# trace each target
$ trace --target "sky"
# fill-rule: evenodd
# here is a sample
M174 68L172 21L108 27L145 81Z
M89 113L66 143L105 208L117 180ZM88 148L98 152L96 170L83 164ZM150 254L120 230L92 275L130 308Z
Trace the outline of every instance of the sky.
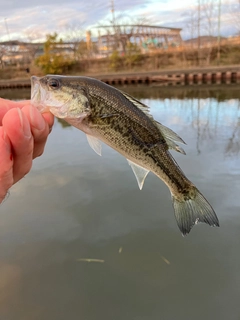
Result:
M41 41L45 39L46 34L57 32L65 40L70 39L74 35L80 37L80 33L84 35L86 30L91 30L93 36L97 36L97 32L94 27L105 24L109 24L112 17L111 8L112 0L14 0L0 0L0 41L12 40L35 41ZM218 5L220 0L154 0L114 0L115 17L117 21L124 21L128 23L135 23L140 20L143 20L149 24L161 26L183 28L182 37L187 38L196 35L196 25L197 5L199 1L203 4L211 2L215 4L211 19L214 21L211 33L216 35L218 30L217 25ZM238 17L240 22L240 0L221 0L221 19L220 31L223 36L233 35L239 30L234 22ZM203 21L201 34L209 33L209 25L204 27ZM206 7L202 12L202 19L206 22L207 10Z

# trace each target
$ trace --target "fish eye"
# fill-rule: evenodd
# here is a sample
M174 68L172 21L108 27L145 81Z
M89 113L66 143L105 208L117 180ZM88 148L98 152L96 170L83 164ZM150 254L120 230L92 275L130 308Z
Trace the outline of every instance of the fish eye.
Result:
M60 86L60 83L58 79L54 78L50 78L48 82L49 87L50 87L55 90L56 88L57 90Z

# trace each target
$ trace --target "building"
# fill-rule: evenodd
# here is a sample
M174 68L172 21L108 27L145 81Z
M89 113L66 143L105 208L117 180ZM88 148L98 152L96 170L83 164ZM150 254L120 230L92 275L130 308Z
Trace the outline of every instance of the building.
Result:
M136 44L140 48L143 53L158 49L167 50L173 48L180 47L182 44L182 39L180 33L182 29L178 28L170 28L157 26L147 25L138 25L125 24L121 25L114 25L102 26L98 27L98 49L100 54L107 56L116 50L123 54L125 53L127 44L129 43Z
M26 65L30 64L33 60L39 56L43 55L44 51L44 43L39 43L23 42L16 40L11 41L0 42L0 65L4 66L9 65ZM61 43L57 43L55 50L57 54L61 54L73 58L74 56L74 49L77 43L69 42L67 43L63 42Z

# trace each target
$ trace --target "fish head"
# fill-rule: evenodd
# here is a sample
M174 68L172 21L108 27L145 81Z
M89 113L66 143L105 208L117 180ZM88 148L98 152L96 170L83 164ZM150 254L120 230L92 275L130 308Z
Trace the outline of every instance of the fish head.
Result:
M49 111L59 118L78 118L87 116L90 112L90 105L88 97L88 93L87 88L81 80L77 77L72 77L53 75L47 75L42 77L31 76L31 99L32 105L36 107L40 112L44 112Z

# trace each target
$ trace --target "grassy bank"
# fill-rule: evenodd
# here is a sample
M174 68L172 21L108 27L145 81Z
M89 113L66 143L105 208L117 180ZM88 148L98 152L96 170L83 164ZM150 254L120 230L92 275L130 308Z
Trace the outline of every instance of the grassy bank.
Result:
M130 55L126 56L121 56L116 52L111 55L107 58L96 59L86 58L78 61L74 61L61 69L55 69L61 71L55 72L60 74L81 75L85 75L104 74L124 72L144 72L181 69L191 69L197 67L209 67L224 66L240 64L240 45L227 45L221 46L220 53L220 59L218 59L218 51L217 47L203 48L199 51L190 48L181 50L154 52L150 54L142 54L138 52L134 52ZM17 65L4 67L4 69L0 69L0 79L24 79L33 74L38 75L43 75L44 73L40 67L36 66L35 60L29 65Z

